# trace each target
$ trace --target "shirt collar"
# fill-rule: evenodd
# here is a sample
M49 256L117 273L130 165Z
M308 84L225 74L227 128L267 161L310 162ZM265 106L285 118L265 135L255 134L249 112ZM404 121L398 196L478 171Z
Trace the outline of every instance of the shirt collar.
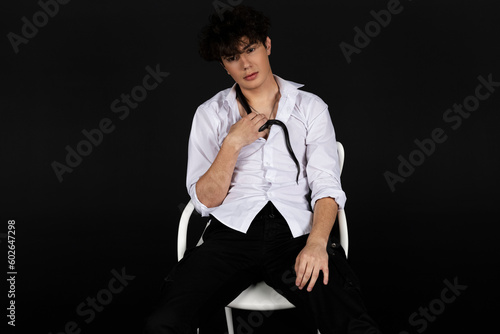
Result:
M280 92L282 97L294 97L297 93L298 89L305 85L283 79L275 74L274 76L280 88ZM236 98L236 82L229 91L224 100L224 104L231 109L237 109Z

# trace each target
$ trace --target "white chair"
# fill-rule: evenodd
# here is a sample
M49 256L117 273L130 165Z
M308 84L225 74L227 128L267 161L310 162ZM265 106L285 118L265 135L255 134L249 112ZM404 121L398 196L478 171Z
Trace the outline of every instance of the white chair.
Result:
M226 318L229 334L234 334L234 328L231 308L234 308L247 310L268 311L288 309L294 308L295 306L269 286L263 282L261 282L249 287L245 290L225 308ZM187 244L187 234L189 221L194 209L194 204L190 201L184 209L180 219L177 244L178 254L178 260L181 260L185 252ZM346 258L348 253L348 233L346 217L344 210L338 210L338 216L339 232L340 242L345 252ZM343 145L337 141L337 149L339 157L340 169L340 173L342 171L345 155Z

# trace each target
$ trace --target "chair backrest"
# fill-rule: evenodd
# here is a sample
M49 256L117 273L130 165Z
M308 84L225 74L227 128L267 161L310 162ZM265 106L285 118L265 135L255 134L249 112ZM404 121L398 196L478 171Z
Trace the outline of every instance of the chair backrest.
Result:
M194 205L190 200L183 211L180 219L179 226L177 242L177 246L178 260L181 260L185 252L187 245L187 239L188 225L192 214L194 210ZM339 232L340 242L344 250L346 257L348 253L348 233L346 216L344 210L339 210L338 212ZM337 142L337 148L339 159L340 174L342 172L345 156L345 151L343 145L339 142Z

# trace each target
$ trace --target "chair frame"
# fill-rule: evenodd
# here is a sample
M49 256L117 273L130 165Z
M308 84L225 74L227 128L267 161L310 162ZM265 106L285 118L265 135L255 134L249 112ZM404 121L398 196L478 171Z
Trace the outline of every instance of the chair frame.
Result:
M226 318L228 329L228 334L234 334L234 329L232 313L232 308L261 311L269 311L295 308L295 306L272 288L263 282L252 285L245 290L235 299L225 307ZM187 237L189 221L194 209L193 203L189 201L182 213L179 224L177 243L177 252L179 261L183 258L187 245ZM342 209L338 211L338 216L340 243L344 250L346 257L348 253L348 234L347 221L345 211ZM340 174L342 172L345 156L345 151L343 145L337 141L337 149L339 158Z

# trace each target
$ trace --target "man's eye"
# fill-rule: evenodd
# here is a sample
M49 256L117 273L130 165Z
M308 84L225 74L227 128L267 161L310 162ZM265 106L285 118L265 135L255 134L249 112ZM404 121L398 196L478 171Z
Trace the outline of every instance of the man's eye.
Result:
M253 52L254 50L255 52L255 48L250 48L246 51L249 53Z
M233 56L231 57L226 57L226 61L231 62L235 60L235 57Z

